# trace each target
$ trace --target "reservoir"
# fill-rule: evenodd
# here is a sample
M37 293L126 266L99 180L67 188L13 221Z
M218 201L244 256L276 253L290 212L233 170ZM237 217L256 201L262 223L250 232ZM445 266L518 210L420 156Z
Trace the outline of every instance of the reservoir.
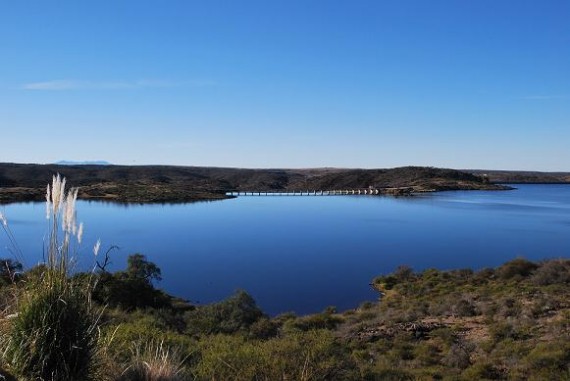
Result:
M279 197L249 196L221 201L186 204L146 205L125 205L97 202L78 202L78 221L84 222L85 232L82 246L78 248L77 270L86 270L94 266L92 248L98 237L102 243L101 257L112 244L120 248L110 252L112 271L125 269L128 255L140 252L161 268L163 280L156 285L174 295L202 304L224 299L240 288L253 296L264 311L272 315L290 311L301 314L321 311L328 306L335 306L340 310L354 308L364 301L378 299L369 284L375 276L391 272L400 265L409 265L415 270L430 268L447 269L492 267L517 257L535 260L570 256L570 185L514 185L514 191L453 191L397 198L381 196L285 196ZM47 226L44 203L18 203L1 206L28 267L41 261ZM12 257L13 250L4 234L0 234L0 257Z

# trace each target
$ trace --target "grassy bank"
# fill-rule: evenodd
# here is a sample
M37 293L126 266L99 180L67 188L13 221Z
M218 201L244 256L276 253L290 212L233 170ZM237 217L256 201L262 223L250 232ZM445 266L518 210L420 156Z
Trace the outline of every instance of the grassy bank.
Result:
M247 293L240 292L217 304L194 306L165 294L153 286L153 281L159 278L160 270L141 255L132 256L125 271L112 274L102 271L97 273L97 285L93 292L95 307L103 312L99 322L100 336L97 342L98 379L121 380L151 379L156 380L274 380L278 379L311 380L471 380L475 379L548 380L570 380L570 306L568 299L570 288L570 260L553 260L537 263L516 259L495 269L442 271L431 269L417 273L406 267L401 267L395 273L376 278L373 283L383 297L376 303L366 303L354 310L338 312L332 307L318 314L303 316L285 314L272 318L263 313ZM33 283L40 271L36 268L25 273L15 283ZM2 295L10 295L15 286L3 272ZM76 285L91 279L92 274L78 274L73 277ZM3 317L3 330L15 329ZM4 370L10 371L10 364L3 363Z

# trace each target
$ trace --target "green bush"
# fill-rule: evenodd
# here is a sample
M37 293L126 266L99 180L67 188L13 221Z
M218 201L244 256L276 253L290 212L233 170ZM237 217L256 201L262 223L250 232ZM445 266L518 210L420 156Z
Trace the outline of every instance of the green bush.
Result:
M38 288L29 299L23 301L18 315L14 318L5 354L5 358L11 369L16 373L28 379L35 379L59 381L66 380L89 380L92 372L92 361L95 356L96 348L96 338L95 321L85 302L85 295L68 285L62 284L42 289Z
M537 345L528 355L525 359L526 364L533 374L543 375L549 379L556 379L555 375L559 376L565 374L569 377L570 349L570 345L565 342L556 342L552 343L542 343Z
M385 369L375 370L374 373L365 378L366 379L374 380L391 381L415 381L416 379L413 374L407 371L402 369L392 368L383 368Z
M126 272L118 272L113 274L107 273L98 274L98 282L93 292L93 296L94 300L101 304L111 307L119 307L128 311L140 308L161 308L168 307L170 300L162 291L155 289L153 285L145 280L131 277Z
M254 323L265 316L262 311L258 308L254 299L244 291L239 291L234 295L227 299L221 302L199 307L192 311L188 311L185 315L185 319L187 327L185 332L192 335L207 334L214 334L221 333L230 334L238 332L247 332Z
M170 298L161 291L156 289L153 285L152 281L161 279L161 271L154 263L147 261L146 257L140 254L133 254L128 257L128 266L126 271L117 272L112 274L104 271L97 274L97 281L95 289L93 291L93 299L99 303L107 305L111 307L119 307L126 310L131 310L139 308L164 308L170 306ZM91 274L79 274L76 278L90 278Z
M46 264L31 273L24 287L19 287L16 291L18 302L16 308L17 312L7 328L2 330L2 336L4 348L3 359L12 372L27 380L60 381L74 381L95 379L95 363L97 344L97 325L98 315L93 312L91 301L91 289L89 281L83 287L68 278L77 248L76 244L81 242L83 224L77 225L75 206L78 190L72 189L66 193L65 187L66 181L58 175L53 177L52 185L47 187L46 202L46 209L49 222L48 240L46 244Z
M335 314L331 313L331 311L326 311L321 313L300 317L294 320L287 321L286 327L290 329L295 329L305 331L313 330L318 329L323 329L334 330L338 325L344 321L343 318Z
M316 380L333 380L358 379L355 365L348 354L342 348L331 333L327 331L313 331L309 332L299 332L280 338L275 338L265 341L247 340L241 336L233 336L219 335L206 337L199 342L200 359L193 370L197 380L297 380L301 381Z
M521 258L517 258L513 260L508 262L507 262L501 266L497 269L497 273L500 278L504 280L514 279L516 280L520 280L529 276L538 268L538 265L525 259Z
M554 284L564 284L570 282L570 261L566 260L551 260L541 264L541 265L535 272L531 279L534 284L541 286L549 285Z
M496 366L488 362L482 362L475 364L467 369L462 373L463 379L468 380L498 380L505 379L505 375L499 371Z

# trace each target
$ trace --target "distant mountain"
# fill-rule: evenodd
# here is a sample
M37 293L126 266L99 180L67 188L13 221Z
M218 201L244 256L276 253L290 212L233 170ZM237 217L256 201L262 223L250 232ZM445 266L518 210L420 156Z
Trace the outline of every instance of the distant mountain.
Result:
M112 164L106 161L72 161L62 160L55 163L53 164L60 165L110 165Z

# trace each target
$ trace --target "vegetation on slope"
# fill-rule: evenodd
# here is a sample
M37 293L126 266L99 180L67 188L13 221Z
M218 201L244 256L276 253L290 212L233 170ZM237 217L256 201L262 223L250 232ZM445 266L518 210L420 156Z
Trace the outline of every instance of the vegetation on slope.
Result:
M155 269L150 273L156 275L158 268L141 255L132 256L126 271L112 274L100 270L94 300L99 306L107 306L100 320L101 337L98 343L99 379L118 380L219 380L269 380L284 379L307 380L458 380L488 379L523 380L570 380L570 306L567 296L570 290L570 261L558 259L535 263L518 258L495 269L441 271L433 269L415 272L404 266L393 273L376 278L373 284L383 295L378 303L364 303L359 308L339 313L332 307L318 314L299 316L289 313L270 318L260 310L251 296L242 291L221 302L202 306L194 306L169 296L154 288L152 280L140 267ZM24 282L38 272L31 269L16 282ZM14 285L3 285L2 294L8 293ZM90 274L77 274L74 279L87 279ZM11 370L10 362L3 362L2 367Z
M497 183L520 184L529 183L558 184L566 184L570 183L570 172L548 172L526 171L491 170L469 170L468 172L478 175L483 175L488 178L490 182Z
M130 255L126 271L110 273L106 270L107 256L96 264L97 272L71 274L69 264L73 262L73 241L81 242L82 225L76 223L75 203L77 191L65 192L65 181L57 176L47 194L47 213L50 220L45 263L21 273L22 266L14 260L0 260L0 379L37 380L113 380L118 381L151 380L469 380L477 379L534 380L570 380L570 305L567 297L570 290L570 261L560 259L536 263L518 258L495 269L443 271L432 269L416 272L404 265L391 274L378 277L372 282L381 297L378 303L364 303L357 309L338 313L332 306L321 313L303 316L288 313L273 317L265 315L250 295L242 291L219 303L196 306L170 296L154 286L161 278L161 270L141 254ZM0 223L14 245L6 219L0 213ZM93 250L96 257L100 246L98 242Z
M229 191L270 191L362 189L371 187L380 188L409 187L411 191L424 191L470 189L505 189L489 183L484 177L454 170L423 167L406 167L391 169L250 169L195 167L158 166L68 165L0 164L0 203L5 202L43 200L44 194L44 186L54 173L61 173L64 177L74 178L74 184L80 187L79 198L104 200L122 202L183 202L226 198L225 193Z

